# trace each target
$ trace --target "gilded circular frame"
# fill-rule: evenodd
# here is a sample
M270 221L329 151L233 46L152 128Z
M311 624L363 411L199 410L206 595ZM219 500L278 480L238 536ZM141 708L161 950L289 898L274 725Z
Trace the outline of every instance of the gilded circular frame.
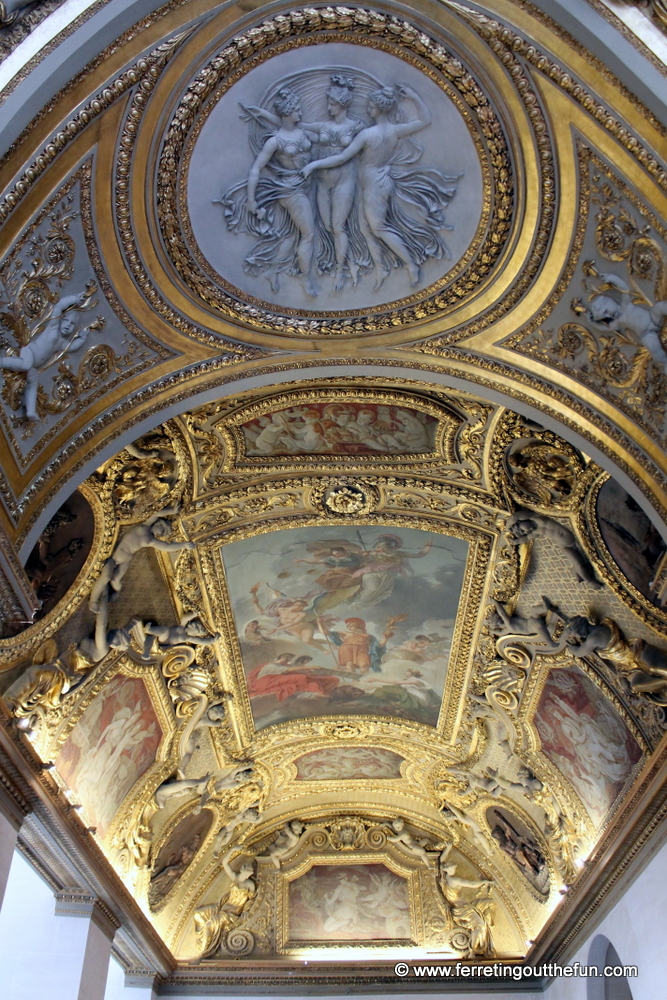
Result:
M363 9L328 9L324 11L297 11L278 16L233 39L195 77L175 109L159 157L157 173L157 217L166 253L183 281L203 302L231 319L279 334L350 335L386 332L442 313L474 293L501 257L513 229L513 167L504 130L487 96L467 69L439 43L398 18ZM366 45L382 50L415 66L437 85L455 105L467 127L479 156L483 194L480 221L470 246L447 273L425 289L391 303L360 310L335 312L323 316L321 312L280 308L241 292L218 275L198 249L187 214L187 186L188 170L195 143L211 111L234 84L265 60L295 48L330 42Z

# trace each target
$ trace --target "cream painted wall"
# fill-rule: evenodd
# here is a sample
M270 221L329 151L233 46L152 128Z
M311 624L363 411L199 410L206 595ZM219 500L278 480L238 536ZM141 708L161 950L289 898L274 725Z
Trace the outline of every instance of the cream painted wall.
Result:
M667 995L667 936L665 932L667 925L667 846L665 844L652 860L569 963L591 964L591 947L597 935L604 935L613 945L623 965L638 965L638 977L628 980L633 1000L664 1000ZM544 1000L616 1000L612 991L605 997L602 980L587 980L583 978L560 978L553 981L544 995Z

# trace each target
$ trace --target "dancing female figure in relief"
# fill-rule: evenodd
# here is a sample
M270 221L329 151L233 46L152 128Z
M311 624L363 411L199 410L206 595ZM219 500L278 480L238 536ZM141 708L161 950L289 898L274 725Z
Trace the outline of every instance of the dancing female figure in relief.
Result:
M375 272L375 288L379 289L392 267L406 266L413 287L420 282L420 265L430 258L452 256L438 231L446 227L443 212L455 192L454 182L459 178L447 177L435 170L397 170L398 165L414 163L421 155L421 149L414 144L403 142L412 135L428 127L432 120L428 107L415 91L404 85L393 88L383 87L371 93L368 102L368 114L375 124L362 130L346 149L336 155L306 163L301 172L306 179L314 170L330 170L341 166L359 156L359 190L361 198L361 228L370 250ZM418 112L418 117L408 122L395 122L399 101L410 100ZM417 208L420 218L406 214L398 205L400 199Z
M356 286L360 270L370 267L371 263L367 248L359 227L357 213L353 211L358 177L357 161L353 159L338 167L322 170L318 177L316 201L320 219L325 231L319 233L321 245L317 254L318 269L325 274L335 267L334 289L339 291L344 285L348 273ZM326 93L328 121L298 124L318 146L321 157L328 157L343 152L365 126L363 122L348 116L348 109L353 101L354 79L341 73L333 73L330 77L331 84ZM276 128L280 126L281 118L260 107L251 106L243 109L250 115L264 120Z
M306 182L300 171L309 162L312 139L300 124L302 113L298 95L283 87L272 104L276 115L270 119L280 125L264 143L250 170L247 181L233 187L221 199L228 229L239 232L248 232L260 238L246 258L243 267L252 274L267 272L273 291L279 291L279 272L303 275L306 293L314 298L318 293L314 272L316 226L314 209Z

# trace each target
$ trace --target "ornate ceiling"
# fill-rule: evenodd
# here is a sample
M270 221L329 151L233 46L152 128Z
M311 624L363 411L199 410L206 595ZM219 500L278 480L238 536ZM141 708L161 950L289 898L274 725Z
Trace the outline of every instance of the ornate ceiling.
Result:
M663 765L667 696L665 497L667 254L665 128L609 71L530 5L498 2L489 9L453 3L264 10L174 2L145 18L47 104L3 159L0 396L3 741L114 891L117 918L197 981L215 983L216 969L279 979L294 960L333 961L348 971L355 955L388 967L398 955L533 962L562 954L640 846L664 804L654 778Z

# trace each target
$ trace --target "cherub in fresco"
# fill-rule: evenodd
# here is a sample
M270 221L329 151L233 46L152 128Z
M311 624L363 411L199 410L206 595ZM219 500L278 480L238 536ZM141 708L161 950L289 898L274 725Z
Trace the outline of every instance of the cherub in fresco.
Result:
M272 455L279 451L287 445L292 451L296 444L289 422L288 414L281 411L271 413L268 417L260 418L260 422L264 424L255 441L253 449L263 455Z
M378 420L374 410L368 407L357 409L356 417L348 424L347 429L352 442L362 445L371 450L381 451L386 450L396 450L396 446L390 434L386 433L388 429Z
M309 453L321 451L326 448L326 441L324 429L319 411L311 408L307 408L300 411L294 409L293 413L299 415L300 419L294 423L290 430L295 441L297 449Z
M304 643L319 646L313 639L319 627L313 601L308 598L290 598L273 589L274 600L262 607L257 596L261 586L260 582L256 583L249 590L254 607L264 619L257 624L266 638L276 637L282 633L291 635Z
M345 403L336 402L327 404L323 407L321 424L327 445L334 451L340 447L353 442L354 438L350 428L355 418L355 410L353 406Z
M422 453L428 451L430 447L429 437L423 416L419 413L413 413L405 409L400 409L395 412L395 419L399 426L393 435L395 439L406 451Z
M402 662L406 661L421 664L428 661L432 658L433 648L437 644L437 640L428 635L418 634L413 637L408 639L399 645L394 647L387 655L387 660L394 660Z
M379 916L385 923L385 928L390 937L408 937L410 933L409 920L409 909L404 892L404 885L400 879L388 871L377 874L369 871L370 887L361 900L365 914L371 921L376 921Z

